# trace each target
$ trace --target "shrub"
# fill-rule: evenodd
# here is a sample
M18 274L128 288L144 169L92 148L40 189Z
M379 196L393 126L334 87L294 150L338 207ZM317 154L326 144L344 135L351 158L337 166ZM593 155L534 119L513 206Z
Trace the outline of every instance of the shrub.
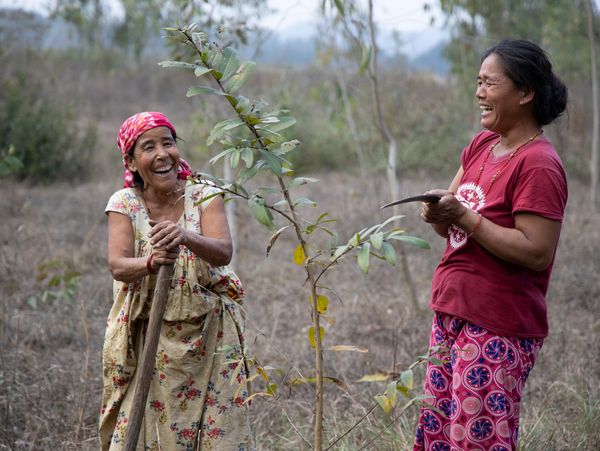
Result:
M88 173L91 153L96 141L95 127L88 127L84 133L80 133L75 114L69 105L59 105L43 94L40 86L29 80L23 75L2 82L0 90L3 94L0 98L0 160L6 159L11 148L14 157L23 164L10 166L9 175L18 180L27 180L32 182L45 184L62 180L82 180Z

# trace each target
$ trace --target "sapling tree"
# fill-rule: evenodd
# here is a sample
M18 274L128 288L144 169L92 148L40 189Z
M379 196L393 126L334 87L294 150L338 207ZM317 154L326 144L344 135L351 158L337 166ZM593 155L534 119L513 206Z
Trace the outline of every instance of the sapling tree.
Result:
M164 67L177 67L190 70L207 83L187 89L187 96L210 95L219 97L230 105L232 115L214 126L207 140L208 146L219 142L223 149L212 159L211 164L226 158L236 171L234 180L226 180L206 174L199 174L197 183L217 184L232 199L245 199L252 215L271 232L267 242L267 256L286 229L292 232L297 242L292 259L304 272L310 305L311 323L308 334L308 342L314 350L314 376L305 380L315 385L313 449L322 450L324 445L323 420L323 383L326 378L323 372L323 343L326 331L322 320L329 310L329 299L326 294L330 288L323 285L323 276L348 256L355 255L359 267L367 274L371 264L371 258L377 258L392 265L396 265L396 251L392 243L398 242L428 249L429 245L425 240L405 234L403 230L393 225L400 216L393 216L381 223L366 227L353 234L347 241L339 243L338 234L331 228L334 221L326 211L312 218L304 214L304 207L318 205L312 199L295 196L296 189L303 185L319 182L316 178L296 176L288 155L299 148L300 142L289 136L289 131L296 121L287 109L270 108L264 100L252 100L240 94L240 90L250 78L256 66L253 61L242 61L234 49L216 42L208 42L206 36L193 25L180 28L168 28L170 38L193 50L195 57L189 61L165 61L159 64ZM389 414L397 404L398 392L408 398L408 405L421 401L422 397L411 397L412 367L402 373L385 375L382 380L393 378L385 392L376 398L376 402ZM251 396L275 396L277 388L263 367L254 359L249 359L256 369L256 375L264 379L267 389ZM249 181L261 173L260 181L269 180L272 186L251 187ZM328 346L333 351L360 350L349 345ZM330 239L325 247L319 245L323 233ZM348 432L330 440L328 446L332 446ZM423 355L415 364L431 358Z

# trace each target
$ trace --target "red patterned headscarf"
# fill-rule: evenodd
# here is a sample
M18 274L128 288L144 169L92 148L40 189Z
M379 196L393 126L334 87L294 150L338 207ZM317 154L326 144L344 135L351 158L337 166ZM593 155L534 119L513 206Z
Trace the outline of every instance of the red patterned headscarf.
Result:
M117 140L117 144L122 154L125 168L124 177L124 187L130 187L134 186L134 178L133 174L129 169L126 162L126 156L139 137L145 132L153 128L164 126L170 128L176 137L176 131L174 126L164 114L159 112L143 112L134 115L125 120L118 133ZM186 180L192 173L190 165L184 159L180 158L178 169L178 179Z

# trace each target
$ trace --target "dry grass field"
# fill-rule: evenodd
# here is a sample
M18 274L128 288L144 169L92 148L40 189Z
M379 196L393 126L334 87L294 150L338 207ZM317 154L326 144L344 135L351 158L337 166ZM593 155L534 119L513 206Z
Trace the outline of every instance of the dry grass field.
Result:
M33 187L2 182L0 191L0 450L97 450L96 426L101 394L101 351L105 321L111 302L111 278L106 265L106 221L103 209L110 194L120 187L116 171L113 179L73 186ZM548 298L551 331L526 389L521 432L522 450L600 450L600 281L600 215L589 213L586 187L572 181L568 208ZM368 353L325 353L326 375L338 377L348 384L347 392L332 384L326 386L326 425L328 441L348 428L374 404L373 398L385 385L355 382L363 375L381 370L404 369L420 354L425 353L431 315L426 309L431 276L444 245L417 217L417 205L406 205L403 224L407 232L430 240L432 250L406 249L424 313L411 312L397 269L374 261L367 276L350 260L337 268L327 277L326 284L335 290L329 310L336 323L327 326L325 345L350 344L369 349ZM279 387L276 399L256 399L250 412L257 445L259 450L303 449L303 443L288 420L305 436L309 438L313 396L312 387L291 385L289 381L300 374L311 376L312 354L306 337L310 322L301 270L292 263L294 244L291 234L281 236L268 258L264 257L268 232L249 216L244 205L239 203L236 270L246 286L247 335L250 355L274 369L269 371ZM304 207L308 218L327 210L338 222L335 226L343 240L358 229L385 219L377 207L387 201L384 182L375 177L368 183L348 174L324 174L305 194L319 203L318 208ZM391 420L378 410L334 447L351 451L363 448L374 450L405 450L411 443L416 411L410 410L387 427ZM445 180L432 181L424 174L403 182L401 193L418 193L427 188L447 185Z

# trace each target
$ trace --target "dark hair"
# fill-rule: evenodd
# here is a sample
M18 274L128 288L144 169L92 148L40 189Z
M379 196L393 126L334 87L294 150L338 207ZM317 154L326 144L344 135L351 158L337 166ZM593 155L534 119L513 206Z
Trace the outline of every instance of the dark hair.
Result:
M482 56L482 61L492 54L497 55L502 62L506 74L518 88L531 89L534 93L533 105L535 118L540 125L546 125L551 123L565 111L568 99L568 90L565 84L552 72L552 65L544 51L538 46L530 41L518 39L505 39L484 52Z
M144 186L144 184L143 180L137 171L133 172L132 171L133 177L133 185L141 190L143 190ZM133 158L134 151L138 140L136 138L136 140L127 151L127 155L128 155ZM177 136L175 130L169 127L171 133L174 140L177 141Z

